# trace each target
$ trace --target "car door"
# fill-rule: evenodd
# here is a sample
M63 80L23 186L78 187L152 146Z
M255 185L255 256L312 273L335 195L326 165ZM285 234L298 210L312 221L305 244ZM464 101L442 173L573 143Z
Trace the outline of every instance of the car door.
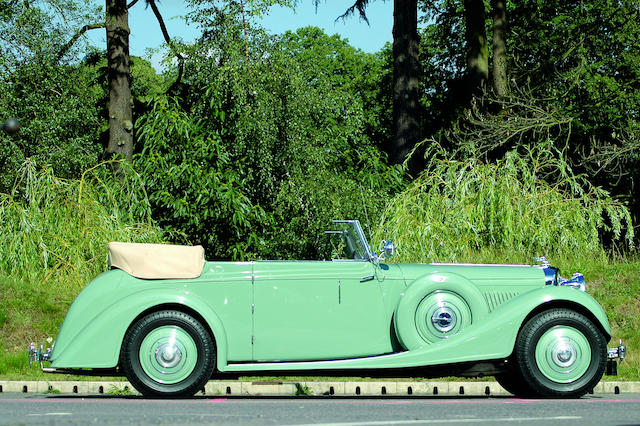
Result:
M257 361L299 361L337 359L376 355L391 351L389 335L390 326L385 318L381 287L381 275L376 273L376 265L367 261L267 261L254 263L253 359Z

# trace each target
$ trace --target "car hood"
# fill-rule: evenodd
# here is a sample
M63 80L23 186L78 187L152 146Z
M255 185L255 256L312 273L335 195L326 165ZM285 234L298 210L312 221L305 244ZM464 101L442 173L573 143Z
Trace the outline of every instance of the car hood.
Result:
M545 277L544 272L541 267L528 265L508 265L486 264L450 263L431 263L429 264L398 264L407 283L408 284L417 279L426 275L451 274L461 276L470 281L480 285L494 284L499 285L534 285L545 286Z

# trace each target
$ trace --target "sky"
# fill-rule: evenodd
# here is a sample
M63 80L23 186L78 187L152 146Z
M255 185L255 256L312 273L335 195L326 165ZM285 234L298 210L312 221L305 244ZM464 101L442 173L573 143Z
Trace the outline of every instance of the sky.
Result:
M376 0L370 3L367 9L368 24L360 18L357 13L344 20L335 20L352 4L352 0L321 0L316 10L312 0L299 0L296 10L279 7L275 7L262 19L261 24L273 34L278 34L306 26L316 26L324 29L328 35L338 34L342 37L348 39L351 45L367 52L375 52L381 49L385 43L392 41L393 0ZM131 55L147 57L149 48L157 48L164 43L157 21L150 8L145 10L144 1L140 1L129 10L129 22L131 30L130 43ZM179 17L187 13L182 0L158 0L157 5L165 21L169 33L172 38L182 38L185 42L193 41L198 35L198 28L189 26ZM88 32L89 39L97 46L105 46L105 33L102 29ZM155 69L160 69L161 54L155 54L151 61Z

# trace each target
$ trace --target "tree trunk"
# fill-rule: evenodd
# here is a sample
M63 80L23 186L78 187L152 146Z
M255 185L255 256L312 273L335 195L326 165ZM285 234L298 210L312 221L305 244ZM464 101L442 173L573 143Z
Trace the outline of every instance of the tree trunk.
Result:
M129 30L128 21L128 12L126 0L106 0L106 20L109 102L109 139L107 149L107 156L118 156L130 161L132 157L133 147L133 127L130 82Z
M393 95L393 112L394 130L391 160L393 164L399 164L403 162L409 153L419 141L420 137L419 114L419 87L420 67L418 53L419 37L417 31L417 0L394 0L393 51L394 70Z
M493 83L494 93L500 98L504 97L508 91L507 68L506 39L505 40L506 22L506 0L491 0L492 8L493 34Z
M465 0L464 3L466 27L466 39L468 52L467 61L467 72L468 94L471 96L480 92L488 77L488 50L485 23L485 8L483 0Z

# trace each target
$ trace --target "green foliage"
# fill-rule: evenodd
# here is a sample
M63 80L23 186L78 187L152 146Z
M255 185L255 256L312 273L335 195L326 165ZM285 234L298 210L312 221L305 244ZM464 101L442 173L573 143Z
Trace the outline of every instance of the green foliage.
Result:
M506 103L497 102L489 96L470 106L463 81L466 67L465 24L463 17L463 2L459 0L431 0L422 3L425 14L425 25L421 40L421 56L425 71L423 104L427 109L424 122L425 134L455 149L462 137L449 138L452 129L463 128L466 134L481 121L499 124L509 137L495 137L490 143L500 148L490 154L494 158L499 158L509 149L522 145L531 146L549 141L517 127L509 131L510 121L517 126L524 124L543 130L532 116L549 116L549 111L567 120L570 125L554 126L551 140L556 148L565 152L567 160L578 171L587 173L592 184L603 186L627 203L636 222L640 216L640 198L635 182L638 178L640 118L640 53L633 47L640 36L639 11L637 1L535 1L507 2L507 64L511 97ZM488 13L487 36L491 39L492 23ZM517 144L508 144L505 139L519 139ZM487 126L483 123L477 131L487 131ZM475 109L469 117L469 109Z
M96 164L102 149L97 139L99 125L98 108L99 91L91 86L91 76L75 65L60 63L57 58L61 48L76 30L96 16L88 3L69 0L39 0L27 3L2 1L0 5L0 80L0 118L17 117L22 125L22 129L12 137L0 132L0 192L10 192L19 168L27 158L32 158L40 164L51 163L57 175L63 177L77 176L85 169Z
M368 114L365 105L373 105L379 92L378 83L383 75L381 58L357 51L339 38L326 36L319 29L309 28L285 34L281 40L267 40L258 31L251 41L251 57L248 63L236 33L228 34L222 23L217 23L215 37L208 33L190 51L189 56L200 60L190 62L185 68L182 98L177 101L157 98L151 111L137 122L143 152L135 161L149 189L155 217L165 229L184 232L188 241L204 244L211 258L319 258L325 250L319 237L331 220L340 217L377 218L388 195L403 184L401 169L389 167L372 136L383 133L377 114ZM363 83L355 90L354 81Z
M238 172L240 165L232 159L221 142L220 136L203 126L201 120L193 120L174 101L161 97L156 100L151 111L139 120L140 136L143 146L141 154L136 157L136 166L144 178L155 217L164 230L179 238L183 234L188 240L212 247L216 256L240 258L247 249L244 239L252 221L258 221L262 215L261 208L253 206L243 191L242 181Z
M0 149L0 165L3 171L0 175L0 192L8 192L13 186L15 177L20 167L26 159L30 158L40 164L53 164L56 175L63 177L77 177L86 168L95 165L102 151L102 147L97 142L99 120L97 104L99 93L90 86L90 76L80 69L67 66L61 66L46 62L21 64L12 73L9 81L0 82L5 94L0 102L0 113L3 117L12 116L19 118L23 127L16 135L0 134L0 143L8 149Z
M513 63L513 79L517 84L530 86L537 97L542 98L573 119L572 133L566 135L567 147L576 164L591 175L593 181L609 188L615 193L627 198L636 220L640 217L640 198L635 182L638 178L639 163L638 148L640 144L637 136L640 130L640 52L632 47L640 37L640 12L637 1L625 0L618 2L596 0L591 2L565 1L536 2L530 1L514 3L510 12L511 39L509 46Z
M296 391L295 389L294 395L297 396L309 396L313 395L313 391L310 387L305 384L297 383L295 383Z
M124 386L110 385L109 388L106 393L108 395L126 396L130 395L134 395L134 394L128 386Z
M67 180L56 177L48 165L38 171L33 161L27 161L21 170L16 185L10 194L0 194L0 274L14 278L40 282L44 285L80 287L106 268L106 244L110 241L154 242L160 240L160 231L151 223L149 206L140 177L131 170L116 179L104 163L84 173L81 179Z
M42 342L55 336L67 310L80 289L106 268L106 244L111 241L161 242L161 231L151 223L149 205L140 177L129 168L120 167L125 172L116 178L111 175L109 164L102 164L85 172L80 179L63 179L56 177L47 165L38 171L33 161L27 161L20 170L15 187L10 194L0 193L0 302L0 346L10 352L0 357L0 374L20 372L26 373L25 349L29 342Z
M382 234L398 241L399 251L398 261L405 262L444 261L467 261L483 257L483 253L502 253L500 262L529 262L532 257L541 255L583 259L606 259L601 239L603 231L611 233L614 240L626 245L633 245L633 231L629 211L602 189L591 185L584 176L575 175L565 161L552 148L531 150L522 155L512 151L494 163L484 163L476 159L457 160L441 153L435 144L428 154L430 158L427 169L391 202L382 221Z

